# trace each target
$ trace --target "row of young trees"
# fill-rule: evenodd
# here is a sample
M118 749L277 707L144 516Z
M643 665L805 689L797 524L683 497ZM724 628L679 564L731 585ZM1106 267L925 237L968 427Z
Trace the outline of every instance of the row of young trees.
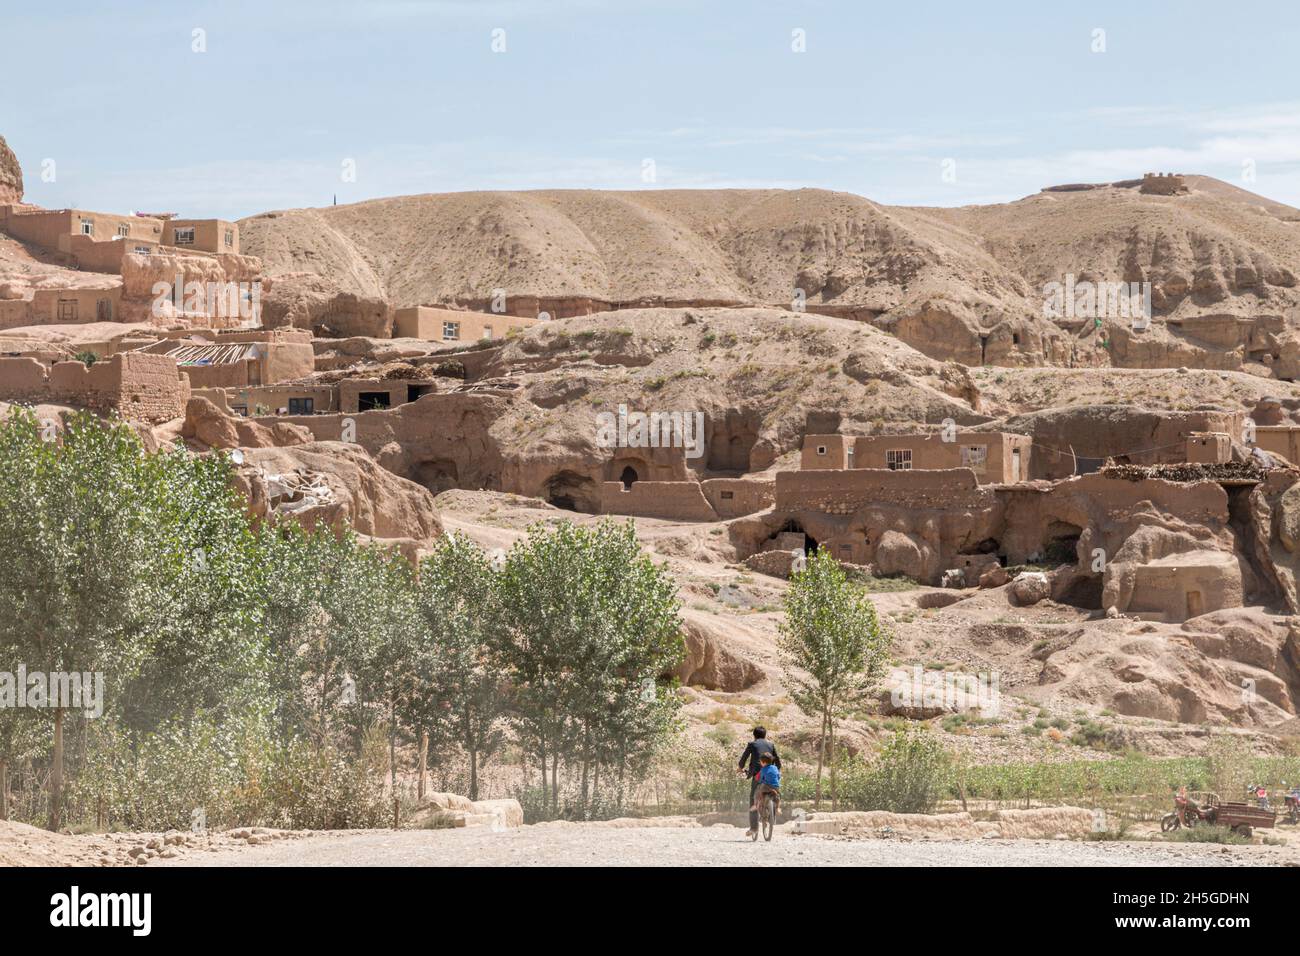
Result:
M631 524L537 526L496 562L460 534L444 536L417 568L395 551L362 544L350 533L251 523L232 484L229 459L177 450L148 454L131 428L80 414L55 434L27 412L14 412L0 427L0 673L99 673L106 679L105 716L93 719L67 706L31 709L0 705L0 815L5 815L6 775L16 766L30 767L48 788L49 827L63 824L68 733L75 737L73 768L86 774L81 786L104 787L107 766L139 788L144 766L165 739L232 738L234 786L244 796L277 792L277 780L299 772L273 755L316 755L305 765L331 769L360 756L364 740L382 730L394 779L401 745L427 747L437 759L453 752L468 761L470 797L477 797L481 768L510 732L542 780L541 811L557 813L568 789L584 814L601 786L620 797L676 723L678 698L664 678L683 653L676 590L668 574L641 553ZM249 772L246 731L256 727L265 759ZM96 747L110 738L118 748L110 760L95 763ZM212 774L187 773L176 786L198 789Z

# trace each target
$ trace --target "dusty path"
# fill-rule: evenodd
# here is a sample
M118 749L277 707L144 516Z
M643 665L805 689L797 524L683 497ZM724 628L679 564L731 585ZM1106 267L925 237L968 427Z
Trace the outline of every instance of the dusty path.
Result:
M768 865L885 866L1224 866L1277 865L1297 860L1296 852L1288 848L1257 846L1226 848L1211 844L1157 845L1142 843L1088 843L1042 840L1001 840L914 842L777 834L771 843L751 843L738 828L622 828L570 825L525 827L496 833L486 828L439 830L328 833L270 845L195 853L178 860L155 861L154 866L410 866L545 865L640 866L644 865L749 866L760 860Z

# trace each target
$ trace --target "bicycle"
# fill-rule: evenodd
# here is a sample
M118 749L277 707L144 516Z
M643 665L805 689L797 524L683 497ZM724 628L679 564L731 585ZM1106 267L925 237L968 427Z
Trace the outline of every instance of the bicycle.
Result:
M754 830L751 837L752 841L757 842L760 830L765 841L770 842L773 835L775 819L777 815L777 802L775 794L765 793L761 802L759 810L760 822L759 829Z

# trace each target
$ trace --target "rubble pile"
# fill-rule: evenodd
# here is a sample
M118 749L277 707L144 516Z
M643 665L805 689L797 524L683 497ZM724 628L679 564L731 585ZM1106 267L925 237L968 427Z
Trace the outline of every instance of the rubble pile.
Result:
M1227 462L1223 463L1193 463L1161 464L1146 466L1129 464L1108 466L1100 470L1103 477L1136 482L1149 479L1156 479L1187 483L1203 481L1263 481L1267 470L1254 462Z

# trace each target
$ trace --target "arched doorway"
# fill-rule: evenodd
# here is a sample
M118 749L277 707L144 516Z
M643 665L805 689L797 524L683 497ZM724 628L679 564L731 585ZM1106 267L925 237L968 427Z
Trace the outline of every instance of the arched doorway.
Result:
M623 485L624 490L629 490L634 483L639 480L639 476L635 468L629 465L623 469L619 479Z

